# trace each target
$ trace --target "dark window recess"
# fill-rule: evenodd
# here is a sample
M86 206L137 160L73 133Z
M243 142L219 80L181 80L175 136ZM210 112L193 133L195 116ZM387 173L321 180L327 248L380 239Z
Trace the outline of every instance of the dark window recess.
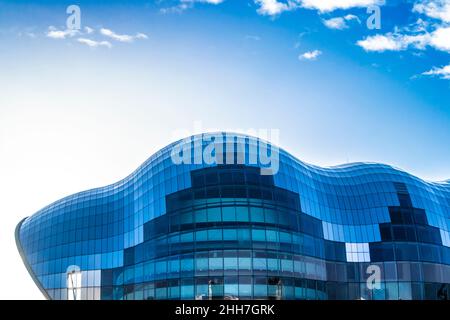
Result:
M401 261L417 261L419 257L418 254L418 249L416 244L401 243L397 243L395 246L395 254L396 260Z
M389 207L389 212L392 225L393 224L402 224L400 225L409 224L414 224L414 220L413 209L407 209L400 207Z
M346 261L345 243L344 245L344 243L326 240L324 240L324 244L325 256L326 260L341 261Z
M245 184L245 176L243 172L235 171L233 171L232 174L232 183L235 184Z
M233 184L233 176L231 172L227 171L223 172L221 172L219 173L220 183L221 185L232 184ZM196 187L195 185L192 186Z
M393 240L398 241L402 241L415 242L417 241L415 232L414 227L410 226L395 226L395 224L392 228L393 238Z
M442 245L442 241L440 236L440 232L438 228L433 227L429 226L417 226L417 231L418 241L420 242L436 244Z
M274 186L273 176L262 176L260 173L260 168L241 165L221 165L217 166L191 171L191 180L192 188L182 190L166 196L166 208L169 213L184 208L188 208L192 206L192 200L219 198L244 198L261 199L275 202L275 205L281 206L293 209L297 211L301 211L300 199L297 193Z
M169 219L167 215L163 215L159 217L148 222L144 224L144 241L146 241L157 237L163 235L167 235L169 231L169 226L168 219Z
M416 224L423 225L428 225L428 223L425 211L426 210L414 208L413 211L414 219Z
M392 238L391 227L389 223L381 223L383 224L379 224L380 229L380 233L382 241L392 241Z
M102 287L105 286L112 286L113 284L113 269L103 269L101 272L101 283ZM112 292L111 293L112 295Z
M112 300L113 298L113 287L111 286L104 286L102 282L101 291L101 300Z
M204 179L204 175L191 175L192 187L196 188L201 187L203 187L205 184Z
M210 172L205 175L205 185L217 185L219 181L217 172Z
M315 218L302 213L301 212L298 216L298 228L300 232L312 235L316 237L323 238L323 234L322 223L321 221Z
M398 195L399 202L401 207L412 207L412 203L409 194L405 194L400 193L396 194Z
M135 250L134 252L135 247L132 247L124 249L123 257L124 265L127 266L134 265L135 263Z
M384 243L378 242L376 243L370 243L369 245L370 253L370 257L372 262L393 261L394 261L394 247L392 243Z
M216 198L220 198L220 191L218 187L216 185L215 187L211 187L204 189L204 193L203 191L202 196L200 199L209 198L207 199Z
M406 186L404 183L394 182L394 186L397 192L397 194L399 201L401 207L411 208L412 206L412 204L410 196Z
M420 258L423 261L438 263L441 263L442 260L440 248L438 246L427 244L419 244L419 248Z

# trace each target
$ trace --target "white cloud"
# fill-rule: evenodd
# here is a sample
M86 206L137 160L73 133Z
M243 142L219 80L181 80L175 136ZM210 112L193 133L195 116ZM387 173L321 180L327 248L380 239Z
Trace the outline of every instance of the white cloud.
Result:
M323 12L330 12L339 9L346 9L358 7L367 7L373 5L382 5L386 2L383 0L288 0L284 1L272 0L254 0L259 7L257 11L260 14L273 16L278 15L285 11L290 11L302 7L302 8L313 9Z
M413 11L423 14L427 15L429 17L441 20L445 22L450 22L450 0L422 0L414 4Z
M110 48L112 47L111 43L107 41L97 41L86 38L78 38L77 40L78 42L94 48L96 47L103 46Z
M363 40L360 40L356 43L366 51L375 51L380 52L388 50L389 51L398 51L403 49L403 43L397 39L392 33L389 33L385 35L380 35L370 36Z
M342 30L348 28L347 20L348 21L355 20L359 23L361 22L360 21L358 17L354 15L350 14L347 15L343 17L337 17L323 20L324 25L329 28L332 29Z
M430 41L430 45L441 51L446 51L450 53L450 26L448 27L442 27L435 30L431 35Z
M286 3L280 2L276 0L255 0L255 3L260 6L257 11L259 14L263 15L267 15L274 16L286 11L292 10L294 8L298 6L293 2Z
M411 47L422 50L429 46L441 51L445 51L450 52L450 27L438 27L435 31L409 35L396 32L397 33L388 33L384 35L378 35L366 37L364 40L357 41L357 45L361 47L366 51L373 51L377 52L390 51L399 51L406 50Z
M118 34L113 31L109 29L104 28L100 28L100 33L105 36L120 42L132 42L136 39L146 39L149 37L148 36L142 33L138 33L134 36L125 34Z
M386 2L383 0L300 0L301 6L305 8L314 9L318 10L322 12L326 12L333 11L337 9L346 9L358 7L368 7L372 5L382 5Z
M319 50L315 50L311 51L308 51L304 53L299 55L299 60L307 60L312 61L310 60L315 60L319 57L318 56L322 54L323 53Z
M326 20L323 20L324 25L329 28L332 29L336 29L340 30L348 28L348 26L346 23L346 22L343 17L337 17Z
M50 26L47 31L46 36L53 39L64 39L68 37L72 37L80 33L78 32L80 31L73 29L59 30L52 26Z
M422 75L431 76L436 76L442 79L445 79L450 80L450 64L439 68L438 67L434 67L430 70L423 73L422 74Z

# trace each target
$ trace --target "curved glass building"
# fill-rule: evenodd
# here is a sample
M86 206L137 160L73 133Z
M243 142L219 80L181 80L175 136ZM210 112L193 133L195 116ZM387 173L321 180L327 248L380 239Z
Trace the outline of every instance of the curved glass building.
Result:
M449 299L450 283L450 181L428 182L387 165L367 163L356 163L327 168L305 164L288 153L256 138L237 134L215 133L194 136L172 144L154 154L131 175L112 185L75 194L57 201L20 222L16 230L16 243L30 274L45 296L50 299Z

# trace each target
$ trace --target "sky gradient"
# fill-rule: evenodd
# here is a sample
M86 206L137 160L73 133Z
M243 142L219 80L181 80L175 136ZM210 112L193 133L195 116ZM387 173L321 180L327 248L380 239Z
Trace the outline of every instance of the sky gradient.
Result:
M195 0L173 1L0 1L0 173L1 215L0 246L6 256L1 267L0 280L7 289L0 292L0 298L43 298L22 265L14 243L14 227L20 220L59 198L75 192L112 183L126 176L154 152L181 136L180 130L196 133L194 124L200 122L203 130L280 129L280 146L301 160L323 166L359 161L381 162L393 165L429 181L450 179L450 1L295 0L288 3L274 0L246 1ZM73 3L81 8L81 30L66 30L66 8ZM381 29L367 29L368 5L380 5Z

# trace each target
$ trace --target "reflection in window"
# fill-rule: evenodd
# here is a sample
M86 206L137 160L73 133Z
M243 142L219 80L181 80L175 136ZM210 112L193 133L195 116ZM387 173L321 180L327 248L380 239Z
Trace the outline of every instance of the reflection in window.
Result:
M69 266L67 269L66 273L67 277L67 288L68 292L67 297L68 300L81 300L81 288L82 274L80 268L77 266Z

